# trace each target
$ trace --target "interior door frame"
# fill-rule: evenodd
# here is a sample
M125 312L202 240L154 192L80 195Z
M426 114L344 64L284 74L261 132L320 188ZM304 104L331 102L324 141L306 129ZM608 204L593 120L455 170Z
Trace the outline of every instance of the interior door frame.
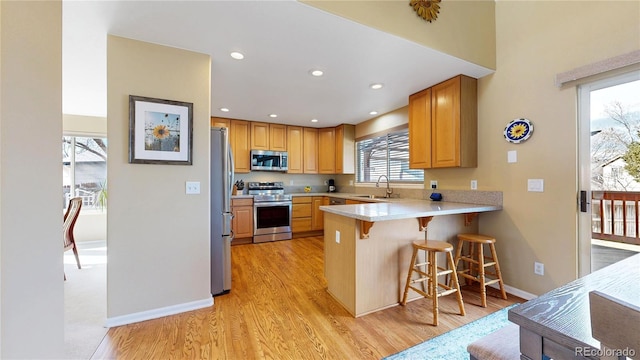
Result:
M628 72L612 74L590 82L578 85L578 190L577 198L580 202L580 191L586 191L587 200L588 204L586 212L581 212L579 202L577 207L578 225L578 242L577 246L578 254L578 272L580 277L587 275L591 272L591 203L591 127L590 92L633 81L640 80L640 70L633 70Z

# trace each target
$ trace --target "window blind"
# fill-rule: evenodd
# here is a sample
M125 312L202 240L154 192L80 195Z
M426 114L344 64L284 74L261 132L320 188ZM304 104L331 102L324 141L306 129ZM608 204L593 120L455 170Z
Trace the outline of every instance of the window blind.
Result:
M383 175L387 176L390 182L420 183L424 183L424 171L419 169L409 169L409 154L408 129L388 134L381 136L363 140L357 142L357 171L356 182L362 183L371 182L375 182Z

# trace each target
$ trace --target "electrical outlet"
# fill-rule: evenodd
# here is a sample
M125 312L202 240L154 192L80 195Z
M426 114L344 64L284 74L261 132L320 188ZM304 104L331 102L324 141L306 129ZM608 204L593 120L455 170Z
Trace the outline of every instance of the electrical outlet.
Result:
M430 184L431 189L436 189L438 184L437 180L432 180L431 179Z
M328 180L324 180L324 185L328 185Z
M477 190L477 180L471 180L470 185L471 190Z
M534 262L534 272L535 274L543 276L544 274L544 264L539 262Z
M200 194L200 182L188 181L186 183L186 194Z

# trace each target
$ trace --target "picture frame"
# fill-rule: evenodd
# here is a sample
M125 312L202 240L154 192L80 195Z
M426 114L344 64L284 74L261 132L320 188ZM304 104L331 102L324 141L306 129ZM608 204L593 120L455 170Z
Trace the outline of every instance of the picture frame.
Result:
M193 103L130 95L129 100L129 163L148 164L184 165L192 165L193 113Z

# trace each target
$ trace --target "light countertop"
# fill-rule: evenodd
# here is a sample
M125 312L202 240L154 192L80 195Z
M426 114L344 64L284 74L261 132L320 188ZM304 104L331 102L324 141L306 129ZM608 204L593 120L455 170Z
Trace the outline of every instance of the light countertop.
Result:
M484 212L502 210L501 206L451 202L442 201L438 202L427 200L416 200L404 199L404 201L376 202L367 204L345 205L320 206L320 210L342 216L372 222L412 218L447 215Z

